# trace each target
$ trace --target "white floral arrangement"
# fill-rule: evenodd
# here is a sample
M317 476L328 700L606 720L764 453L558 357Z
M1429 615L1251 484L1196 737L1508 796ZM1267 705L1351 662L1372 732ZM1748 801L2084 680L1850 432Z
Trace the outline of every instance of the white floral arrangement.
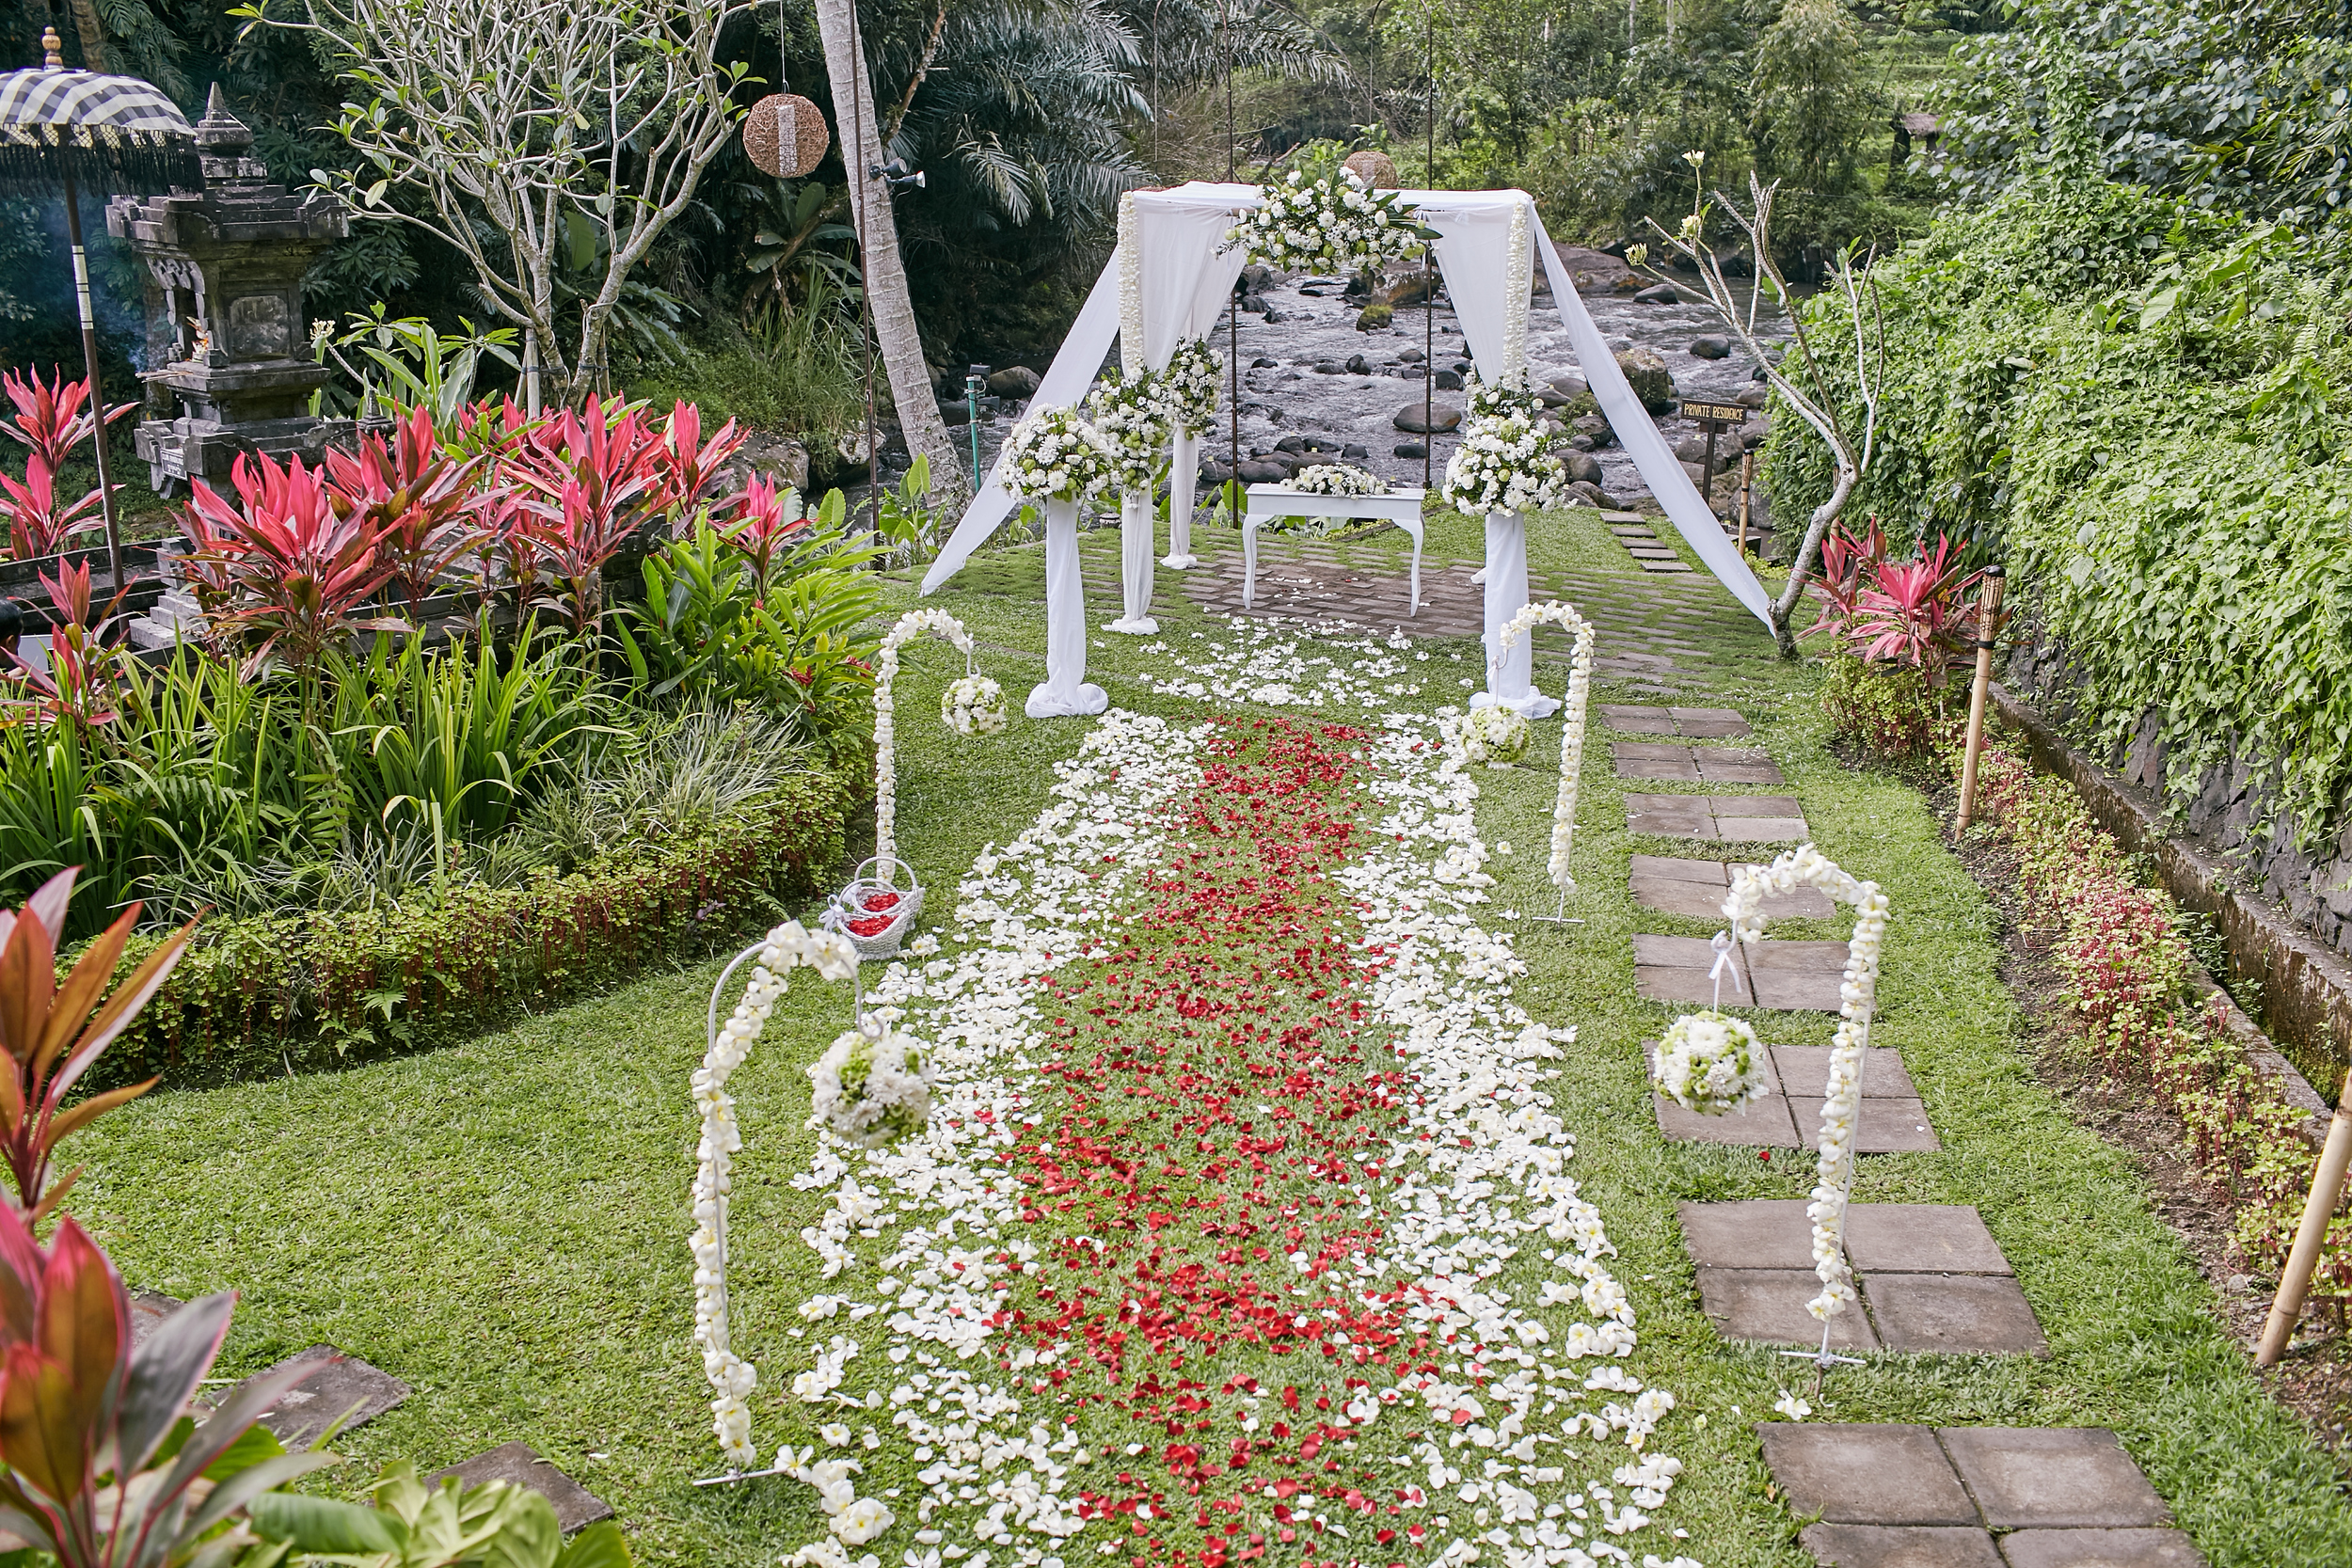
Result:
M1056 500L1084 503L1117 482L1118 456L1105 437L1073 408L1062 407L1032 411L1015 425L1006 440L996 471L996 480L1014 499L1040 504Z
M1375 192L1353 170L1344 170L1310 182L1295 169L1280 183L1261 187L1258 206L1245 214L1227 236L1228 246L1243 245L1248 261L1285 271L1347 274L1376 268L1419 254L1434 235L1416 221L1397 192Z
M1560 454L1561 436L1542 422L1540 402L1523 388L1473 380L1459 445L1448 462L1441 496L1452 506L1468 516L1556 509L1566 501L1568 478Z
M942 721L957 735L966 737L1002 733L1008 723L1008 705L1000 685L991 677L970 673L950 683L942 697Z
M1528 720L1515 709L1498 705L1472 709L1459 730L1463 759L1469 765L1484 764L1490 768L1508 768L1521 759L1527 752L1532 727Z
M741 1134L726 1083L748 1055L787 987L790 970L808 966L830 982L851 978L858 968L855 951L845 938L829 930L808 931L796 920L781 925L729 964L713 994L706 1057L691 1082L701 1122L692 1200L693 1227L689 1242L694 1259L694 1335L714 1396L711 1404L716 1435L730 1468L740 1471L758 1462L751 1442L748 1400L756 1384L756 1370L731 1351L725 1277L727 1260L726 1226L732 1156L741 1148ZM756 954L757 959L744 995L723 1024L715 1023L718 995L738 964Z
M1169 435L1154 376L1147 372L1120 372L1108 377L1088 396L1087 409L1089 421L1111 453L1111 470L1104 488L1126 492L1149 492L1156 485Z
M1684 1109L1717 1117L1740 1108L1767 1093L1766 1080L1756 1069L1762 1048L1749 1023L1711 1009L1677 1017L1661 1039L1652 1067L1652 1082L1659 1090Z
M921 1131L930 1117L934 1074L915 1040L871 1017L836 1037L822 1057L807 1070L814 1086L813 1110L806 1126L828 1130L858 1148L878 1148Z
M1735 876L1722 910L1738 940L1751 944L1762 939L1764 900L1809 884L1857 910L1841 987L1840 1021L1832 1046L1815 1184L1808 1206L1816 1273L1823 1287L1807 1309L1824 1323L1857 1298L1844 1248L1843 1228L1854 1171L1854 1144L1860 1112L1861 1073L1875 1009L1875 990L1889 904L1876 883L1853 879L1808 843L1781 855L1769 867L1746 867Z
M1314 465L1298 470L1289 483L1287 488L1303 493L1334 496L1385 496L1391 491L1388 483L1377 476L1351 465Z
M1210 428L1219 405L1225 381L1225 361L1204 337L1180 342L1155 379L1161 415L1170 429L1180 434L1196 436Z
M1597 632L1571 606L1558 600L1525 606L1499 633L1499 646L1506 649L1539 624L1554 623L1568 630L1573 640L1571 669L1565 705L1560 783L1554 809L1547 874L1562 895L1562 910L1566 896L1577 891L1570 866Z

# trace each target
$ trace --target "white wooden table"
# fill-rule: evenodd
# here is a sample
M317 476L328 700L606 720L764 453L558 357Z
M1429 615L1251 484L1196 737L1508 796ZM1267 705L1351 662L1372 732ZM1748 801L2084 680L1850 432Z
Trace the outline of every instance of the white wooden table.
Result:
M1306 492L1277 484L1249 484L1243 528L1245 553L1244 605L1253 605L1258 530L1267 521L1287 516L1373 518L1393 522L1410 535L1413 543L1408 614L1417 615L1420 605L1419 581L1424 540L1422 512L1425 491L1419 487L1395 486L1382 496L1336 496Z

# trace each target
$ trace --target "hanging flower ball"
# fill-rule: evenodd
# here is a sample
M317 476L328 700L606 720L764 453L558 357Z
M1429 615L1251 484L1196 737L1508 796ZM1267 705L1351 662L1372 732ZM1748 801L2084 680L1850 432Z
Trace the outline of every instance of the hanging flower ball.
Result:
M1463 726L1462 736L1465 760L1472 764L1483 763L1491 768L1507 768L1521 759L1527 751L1531 731L1529 721L1516 710L1500 705L1473 709Z
M830 135L821 111L811 100L795 94L770 94L754 104L746 115L741 133L746 156L763 172L781 178L801 178L815 170L830 146Z
M1363 150L1351 154L1345 159L1343 166L1356 174L1365 185L1375 190L1398 188L1401 182L1397 166L1387 154L1374 150Z
M1685 1109L1709 1116L1724 1115L1765 1095L1766 1086L1756 1066L1761 1049L1750 1024L1717 1011L1708 1010L1677 1018L1661 1039L1652 1067L1652 1081L1658 1090Z
M1008 723L1008 705L999 684L987 675L973 674L954 680L942 695L942 721L960 736L1000 734Z
M808 1069L814 1087L813 1111L808 1126L826 1128L859 1148L876 1148L921 1131L930 1118L934 1077L913 1038L869 1018L859 1026L839 1036L817 1064Z

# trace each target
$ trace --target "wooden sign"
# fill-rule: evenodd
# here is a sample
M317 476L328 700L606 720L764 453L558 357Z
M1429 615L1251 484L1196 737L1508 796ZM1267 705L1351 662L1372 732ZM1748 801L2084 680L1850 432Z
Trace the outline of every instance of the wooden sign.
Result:
M1678 406L1682 417L1712 423L1739 424L1744 421L1751 410L1741 404L1702 402L1692 400L1683 400Z

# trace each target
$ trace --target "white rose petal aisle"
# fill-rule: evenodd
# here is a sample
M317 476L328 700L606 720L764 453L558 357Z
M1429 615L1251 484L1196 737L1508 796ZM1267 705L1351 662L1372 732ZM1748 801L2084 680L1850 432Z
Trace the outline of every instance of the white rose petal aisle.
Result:
M803 1233L812 1287L797 1440L822 1438L778 1463L819 1490L828 1528L788 1563L964 1568L1414 1564L1692 1564L1657 1520L1676 1481L1674 1395L1643 1383L1636 1319L1602 1220L1569 1175L1574 1148L1539 1086L1574 1031L1532 1021L1510 999L1520 962L1481 918L1491 881L1472 815L1477 787L1428 718L1379 712L1411 663L1372 641L1304 649L1254 629L1195 644L1171 663L1219 689L1316 704L1322 715L1182 724L1112 710L1092 726L1034 824L973 863L937 957L892 965L870 996L875 1016L922 1039L938 1081L928 1123L889 1146L866 1149L830 1132L794 1184L831 1202Z

